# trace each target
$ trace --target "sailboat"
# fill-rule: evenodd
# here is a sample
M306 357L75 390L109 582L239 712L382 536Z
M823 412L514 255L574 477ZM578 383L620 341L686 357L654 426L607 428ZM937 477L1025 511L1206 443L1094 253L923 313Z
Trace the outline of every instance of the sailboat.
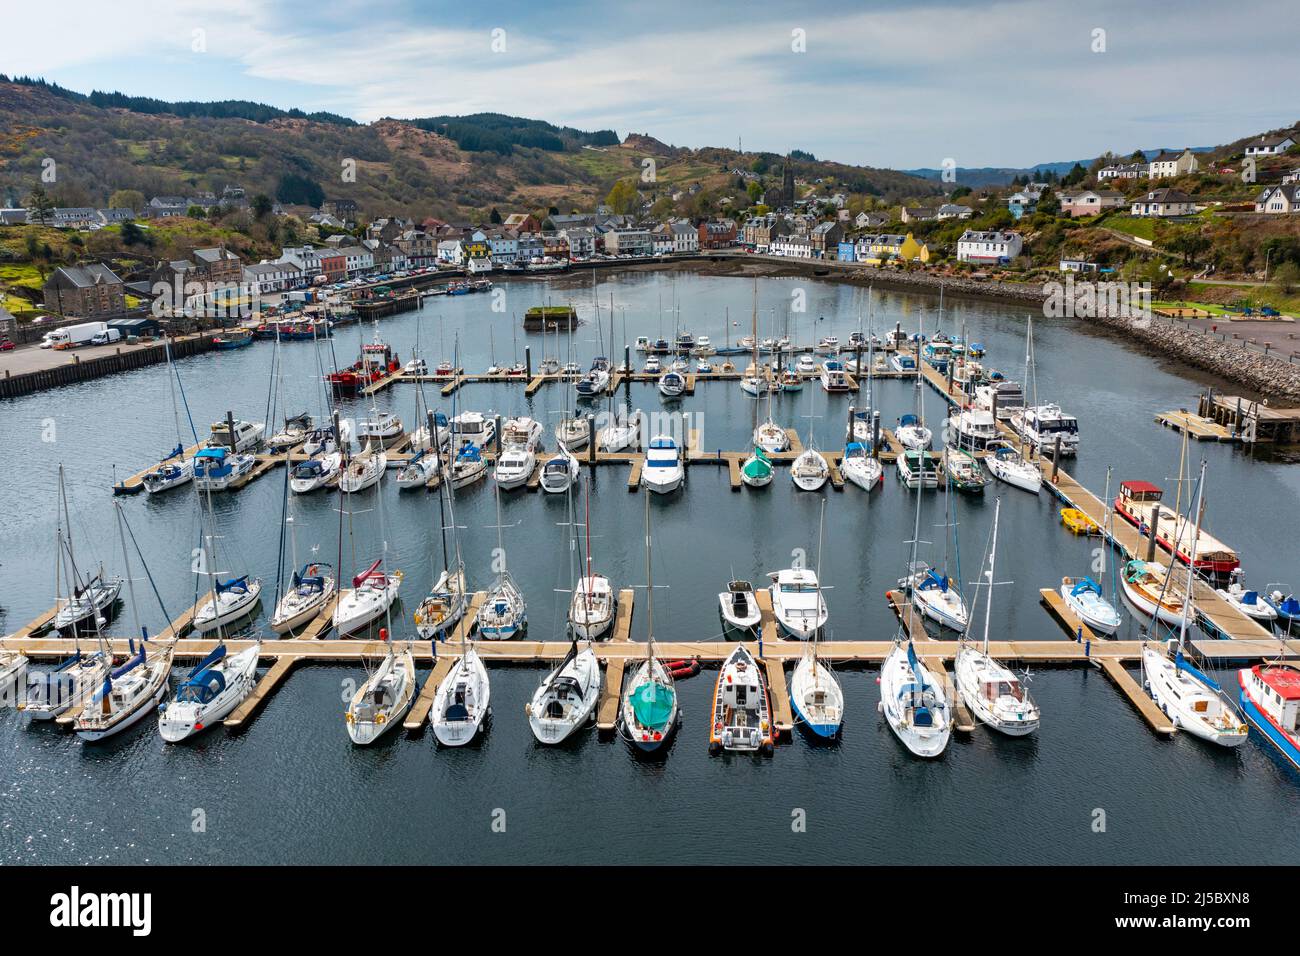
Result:
M993 588L998 526L1001 500L999 496L996 503L988 557L986 576L987 587L983 645L978 648L963 635L955 657L954 671L957 688L973 714L986 725L1009 736L1024 736L1037 729L1040 722L1039 709L1015 674L990 656L989 649Z
M790 450L791 442L789 435L785 429L774 421L772 410L772 396L769 391L768 398L768 416L766 420L755 427L752 437L752 444L770 454L782 453Z
M617 600L608 578L593 571L591 548L589 500L590 488L588 483L585 494L584 534L585 538L585 573L578 581L574 589L569 611L569 622L577 636L590 642L601 638L612 626L616 613Z
M948 574L948 561L950 550L955 551L958 574L960 573L960 551L953 543L956 533L956 526L950 510L951 490L949 485L945 490L945 548L943 569L941 573L925 562L913 562L910 576L899 581L900 586L910 592L913 602L924 615L944 627L964 633L968 625L968 610L958 584Z
M359 492L377 484L382 480L387 467L387 455L382 445L376 448L367 443L359 454L348 459L339 479L339 486L342 491L349 494Z
M910 634L904 640L904 628L901 619L893 645L883 663L879 683L881 699L879 709L893 733L914 755L929 758L937 757L945 750L951 734L951 722L944 695L926 665L917 657ZM920 526L920 496L918 492L911 546L911 565L915 566Z
M835 739L841 734L844 706L844 697L841 685L831 669L818 655L819 632L814 632L791 676L789 692L795 716L805 729L820 738ZM820 570L824 520L825 503L823 499L819 521L818 565Z
M286 483L283 506L284 514L277 567L277 598L270 626L275 633L283 635L314 619L333 597L336 585L333 566L319 562L309 562L299 567L296 542L296 525L288 492L289 488L288 467L289 455L286 451ZM283 581L286 537L289 551L291 577L287 590L280 587Z
M500 486L496 493L496 508L498 543L494 562L500 562L500 569L476 616L476 624L480 635L486 640L508 640L519 636L527 626L526 604L521 591L514 581L505 565L505 554L500 506Z
M169 339L163 338L168 369L173 415L177 438L177 444L170 454L161 460L157 466L142 477L142 484L148 494L157 494L185 484L193 479L193 461L184 457L184 439L182 435L177 398L177 386L179 375L172 362ZM191 432L197 445L198 439L191 418ZM190 413L186 405L187 417Z
M26 670L29 660L21 653L5 651L0 653L0 706L6 705L19 699L18 688L26 686Z
M579 472L579 463L575 457L562 447L556 454L545 462L540 478L540 486L546 494L562 494L568 491L577 480Z
M992 475L1001 481L1037 495L1042 487L1043 477L1038 465L1024 459L1019 451L1005 441L1000 440L988 443L984 462Z
M1101 585L1090 577L1081 578L1063 577L1060 592L1067 606L1094 632L1106 636L1115 634L1121 623L1120 614L1110 601L1105 598ZM1109 492L1111 471L1108 467L1106 481L1106 491L1102 499L1107 502L1104 526L1105 541L1110 541L1112 514ZM1099 552L1101 564L1100 575L1105 575L1108 546L1104 543ZM1114 576L1112 571L1112 592L1114 589Z
M672 738L680 722L678 699L671 670L655 654L653 602L652 545L650 526L649 495L645 494L645 523L648 624L645 658L625 681L619 711L623 734L638 751L653 752L665 746Z
M194 667L177 688L172 699L159 707L159 732L164 741L171 743L182 741L215 725L231 713L251 692L256 680L256 672L261 646L260 641L231 656L224 640Z
M61 464L58 469L58 485L56 509L63 517L56 539L59 550L56 554L57 570L66 569L70 595L65 602L56 597L57 610L51 625L62 636L74 635L78 630L83 634L97 632L115 618L123 582L120 576L108 577L101 560L95 573L85 580L79 567L73 545L72 526L63 469Z
M825 485L830 476L830 466L826 459L816 450L812 422L813 402L814 392L810 392L809 432L808 445L796 458L791 467L791 477L795 487L805 491L818 491Z
M755 445L752 453L741 466L741 479L744 484L750 487L763 487L771 483L774 473L774 466L762 447Z
M401 570L389 571L386 566L387 543L383 529L382 495L379 500L381 554L369 567L353 576L350 588L340 588L333 612L332 622L339 638L348 637L361 631L381 617L387 616L392 605L397 598L403 578ZM342 507L344 499L340 488L339 509L340 520L338 566L342 568L343 548L343 521L346 514L348 541L353 542L353 518L350 501L346 513ZM356 549L352 542L352 566L356 568Z
M1191 613L1191 600L1182 600L1177 639L1168 641L1168 649L1159 649L1149 644L1143 645L1141 658L1145 687L1176 727L1209 742L1228 747L1238 746L1247 739L1248 729L1231 698L1215 680L1186 658L1187 634ZM1197 489L1194 543L1200 540L1200 516L1204 493L1206 465L1203 459ZM1186 594L1192 595L1195 575L1195 553L1187 565Z
M385 642L387 652L377 668L360 687L350 701L345 712L346 729L353 745L370 745L402 723L403 718L413 703L416 689L416 675L413 655L409 644L399 652L392 641L388 640L388 630L381 629L380 639Z
M218 558L216 544L216 519L212 504L211 489L201 489L195 486L201 526L206 518L206 535L201 528L203 565L208 577L208 594L198 604L192 619L192 629L200 634L226 627L251 615L260 604L261 581L247 574L222 580L217 570Z
M468 601L466 590L466 576L459 546L458 530L455 524L454 495L449 484L444 482L444 487L439 489L439 521L442 556L442 568L429 593L422 601L415 613L414 620L419 636L424 640L446 639L450 630L464 616ZM450 514L453 548L449 551L447 541L448 510Z
M431 725L439 743L449 747L466 745L474 740L490 710L490 684L487 672L471 641L437 688L431 711Z
M131 640L132 656L122 665L111 671L83 707L74 724L75 733L84 741L98 742L126 730L155 710L167 689L176 636L154 656L150 657L146 649L149 643L146 632L140 625L130 572L121 505L116 504L117 521L126 578L131 594L131 606L136 631L142 636L138 644ZM102 654L108 657L102 632L99 636Z
M580 651L576 637L571 643L570 649L558 666L549 672L538 687L526 709L530 727L536 739L543 744L559 744L592 718L599 698L602 682L599 660L590 645Z

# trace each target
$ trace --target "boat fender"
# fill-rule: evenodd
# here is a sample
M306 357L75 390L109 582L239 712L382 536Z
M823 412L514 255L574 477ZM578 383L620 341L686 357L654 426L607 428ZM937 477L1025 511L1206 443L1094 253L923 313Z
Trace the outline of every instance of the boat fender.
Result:
M386 722L386 715L381 713L382 714L377 715L375 722L381 725Z
M350 724L354 722L354 716L351 711L345 712L345 721Z

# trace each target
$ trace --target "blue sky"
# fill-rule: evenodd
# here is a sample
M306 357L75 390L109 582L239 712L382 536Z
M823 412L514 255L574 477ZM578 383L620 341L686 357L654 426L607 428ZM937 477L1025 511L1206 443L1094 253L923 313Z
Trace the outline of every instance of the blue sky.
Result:
M50 41L5 45L0 73L40 75L77 90L106 89L167 99L251 99L283 107L334 111L362 120L495 110L578 127L647 133L679 146L721 145L778 151L801 147L823 158L895 168L938 167L949 157L962 166L1019 166L1157 146L1210 145L1300 120L1295 97L1300 61L1293 53L1300 5L1259 0L1167 0L1162 3L940 0L785 3L664 0L642 3L501 0L491 4L341 0L177 0L149 3L62 0L55 6L22 3L5 13L9 37L44 37ZM1094 52L1096 30L1104 31L1104 52Z

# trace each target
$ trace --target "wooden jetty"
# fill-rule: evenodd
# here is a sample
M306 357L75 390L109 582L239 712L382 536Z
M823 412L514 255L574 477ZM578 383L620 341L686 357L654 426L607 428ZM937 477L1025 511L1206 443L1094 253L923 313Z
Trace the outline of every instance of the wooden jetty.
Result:
M143 478L162 464L174 460L179 461L193 457L200 450L206 446L206 441L188 446L178 458L174 456L170 458L157 462L113 485L113 493L117 495L131 495L144 491Z
M1122 662L1113 658L1096 658L1095 663L1130 701L1154 732L1165 735L1172 735L1176 729L1173 724L1156 703L1138 684L1125 668Z
M456 655L448 651L437 658L418 695L404 721L403 728L409 731L419 730L427 718L439 685L450 671Z
M911 639L918 655L939 681L954 716L953 729L962 732L972 732L975 728L975 720L957 690L947 670L944 656L932 652L932 646L937 644L924 627L923 619L902 591L890 590L886 592L887 600Z
M1237 440L1236 436L1226 427L1211 419L1192 414L1184 409L1175 411L1163 412L1155 415L1155 421L1163 426L1188 434L1193 440L1224 442Z
M765 669L769 690L769 698L772 711L774 737L790 737L794 725L791 702L786 680L783 660L764 657L759 660Z
M597 730L603 734L612 733L616 728L627 659L625 658L612 658L607 663L601 697L599 701L597 713Z

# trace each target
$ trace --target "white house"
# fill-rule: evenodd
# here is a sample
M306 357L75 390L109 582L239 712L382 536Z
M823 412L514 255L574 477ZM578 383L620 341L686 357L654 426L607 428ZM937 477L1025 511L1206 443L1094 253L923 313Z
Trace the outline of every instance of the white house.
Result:
M1150 161L1148 174L1150 179L1169 178L1197 171L1200 165L1194 153L1189 149L1184 149L1181 153L1167 152L1162 152L1158 154Z
M437 242L436 258L438 263L457 266L461 265L464 259L464 250L462 240L458 239L448 239Z
M314 247L305 245L297 247L282 247L281 255L278 261L283 264L291 265L299 269L303 276L309 278L321 274L322 268L320 257L320 251Z
M1023 240L1019 234L1011 231L982 231L968 230L959 238L957 253L958 261L978 263L1000 263L1009 262L1019 256L1023 248Z
M1288 214L1300 211L1300 186L1295 183L1266 187L1255 200L1255 212L1271 214Z
M1195 204L1191 197L1173 188L1165 187L1148 192L1145 196L1133 201L1131 205L1131 215L1146 217L1169 217L1189 215L1195 213Z
M301 269L293 263L265 261L264 262L243 267L243 280L249 291L260 295L269 293L286 291L299 283L303 274Z
M344 256L346 272L349 277L355 276L372 270L374 266L374 255L371 250L359 245L353 245L340 248L335 254Z
M487 239L490 250L491 261L494 265L513 264L519 259L519 248L518 235L510 230L500 229L489 232Z
M958 204L949 204L941 204L936 211L936 218L939 220L945 220L956 219L963 220L971 218L974 210L970 207Z
M688 222L684 221L675 221L670 224L670 232L672 239L672 252L686 254L698 252L699 248L699 237L697 229Z
M1103 167L1097 173L1098 182L1114 179L1136 179L1146 177L1149 172L1149 165L1145 163L1131 163L1127 164L1114 164Z
M776 256L811 259L813 254L811 241L806 235L785 235L773 239L769 249L769 253Z
M1245 156L1257 156L1280 155L1296 144L1295 133L1289 132L1272 136L1262 136L1245 147Z

